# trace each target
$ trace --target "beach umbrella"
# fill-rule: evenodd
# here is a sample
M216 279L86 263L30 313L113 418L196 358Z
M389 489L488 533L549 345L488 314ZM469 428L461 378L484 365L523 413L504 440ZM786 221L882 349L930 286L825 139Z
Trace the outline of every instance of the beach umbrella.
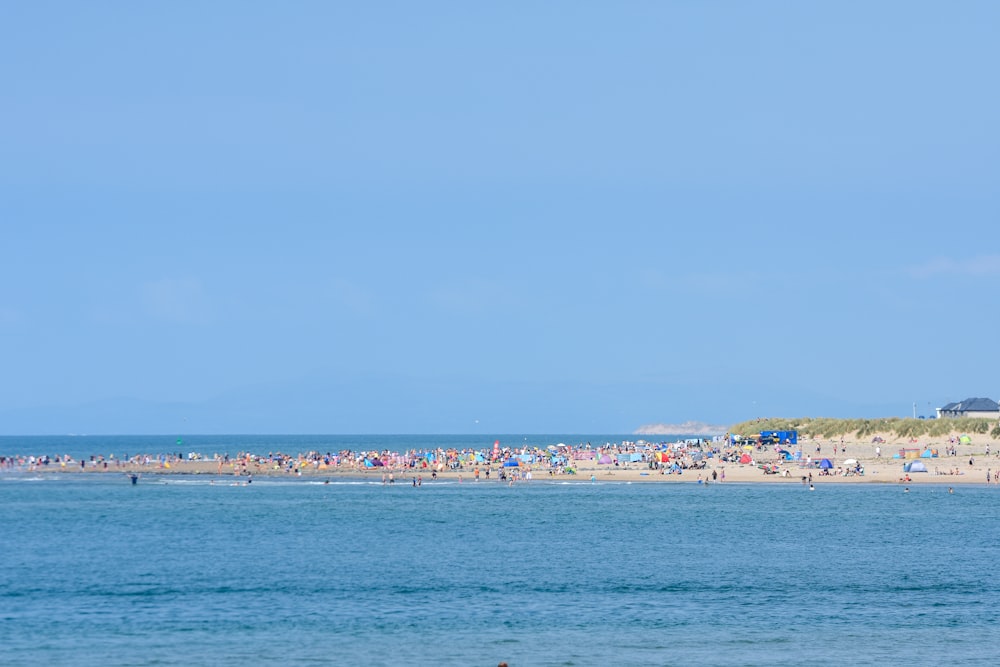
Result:
M854 466L858 463L856 459L848 459L843 462L843 465L847 467Z

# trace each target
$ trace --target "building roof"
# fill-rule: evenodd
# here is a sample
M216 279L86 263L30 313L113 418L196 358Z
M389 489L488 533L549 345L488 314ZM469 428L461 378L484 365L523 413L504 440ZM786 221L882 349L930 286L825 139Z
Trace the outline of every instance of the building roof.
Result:
M1000 411L1000 404L993 400L988 398L968 398L956 403L949 403L940 409L945 412L996 412Z

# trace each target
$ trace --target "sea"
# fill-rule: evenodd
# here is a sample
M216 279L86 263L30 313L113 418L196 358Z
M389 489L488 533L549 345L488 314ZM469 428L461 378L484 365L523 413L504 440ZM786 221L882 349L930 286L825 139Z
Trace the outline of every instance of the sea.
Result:
M816 484L814 492L798 484L627 483L538 477L528 482L429 480L383 485L380 479L259 478L237 487L231 477L144 474L135 486L123 474L0 472L0 665L145 666L186 665L454 665L468 666L685 665L995 665L1000 629L1000 581L996 574L1000 528L1000 489L983 485L927 486ZM242 436L182 438L193 450L216 443L221 451L318 450L351 448L344 443L383 443L372 448L421 449L424 441L493 443L481 436L264 436L258 444ZM0 438L0 456L21 453L121 454L176 449L176 439ZM577 442L579 436L557 436L558 441ZM550 436L526 437L543 445Z

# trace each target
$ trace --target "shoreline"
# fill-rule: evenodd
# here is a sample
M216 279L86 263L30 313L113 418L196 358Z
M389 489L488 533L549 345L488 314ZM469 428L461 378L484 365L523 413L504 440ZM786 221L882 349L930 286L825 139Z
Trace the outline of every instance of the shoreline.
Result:
M270 472L255 473L251 476L193 470L146 468L131 470L110 469L97 471L39 469L0 473L0 481L5 477L28 477L35 475L78 477L111 477L121 475L125 484L132 471L142 477L202 478L218 481L220 485L245 484L251 479L282 480L315 484L321 482L340 483L347 482L381 484L381 476L371 475L349 471L321 471L313 473L294 474ZM663 475L632 470L611 472L594 471L594 480L590 476L590 472L573 475L539 475L530 480L522 479L512 483L513 486L564 484L683 484L709 486L743 485L750 484L807 486L810 482L802 480L802 475L786 477L758 474L758 470L738 470L727 468L726 481L704 479L700 484L696 475ZM966 473L955 475L927 473L913 473L909 482L894 475L835 476L813 476L812 485L862 486L889 485L912 487L921 486L1000 486L994 481L987 483L984 469L981 475ZM468 474L439 473L436 479L423 474L421 484L431 486L442 483L482 486L511 484L493 477L477 481ZM387 486L410 487L417 474L396 474L395 484L387 482Z
M856 439L802 438L797 445L784 447L815 463L825 458L831 459L834 474L842 468L841 462L854 458L863 468L864 475L821 474L821 470L792 461L781 461L770 447L752 450L753 463L724 462L716 457L704 459L705 467L684 469L680 474L663 474L642 461L625 464L598 464L592 460L571 461L576 474L552 473L542 463L505 469L498 464L464 463L460 469L392 466L364 468L352 463L328 464L300 456L292 467L263 460L239 459L158 460L153 456L148 463L116 460L87 461L82 469L79 460L0 468L0 475L44 474L125 475L131 474L207 476L230 481L246 481L247 477L381 481L383 474L394 476L396 485L411 485L413 479L422 478L422 483L433 483L435 471L437 480L467 483L503 483L497 478L501 471L517 471L515 485L528 484L538 481L580 483L600 482L643 483L698 483L699 475L703 482L723 484L732 483L808 484L810 473L812 484L989 485L1000 483L1000 447L988 435L973 435L970 443L958 444L958 434L929 441L890 439L882 435L882 442L861 442ZM939 457L913 459L893 458L901 449L914 450L937 449ZM920 460L926 465L928 472L905 473L902 466L909 460ZM777 467L777 474L764 474L763 465ZM533 479L524 479L529 470ZM952 448L955 455L945 455ZM480 481L475 480L478 469Z

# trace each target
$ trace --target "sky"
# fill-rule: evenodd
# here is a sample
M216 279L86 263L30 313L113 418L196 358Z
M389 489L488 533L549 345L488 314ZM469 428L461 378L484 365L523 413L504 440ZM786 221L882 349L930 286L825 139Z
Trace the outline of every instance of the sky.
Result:
M689 2L33 2L0 6L0 433L628 433L650 422L728 424L757 417L872 417L926 415L947 402L1000 395L997 378L1000 176L999 4L992 2Z

